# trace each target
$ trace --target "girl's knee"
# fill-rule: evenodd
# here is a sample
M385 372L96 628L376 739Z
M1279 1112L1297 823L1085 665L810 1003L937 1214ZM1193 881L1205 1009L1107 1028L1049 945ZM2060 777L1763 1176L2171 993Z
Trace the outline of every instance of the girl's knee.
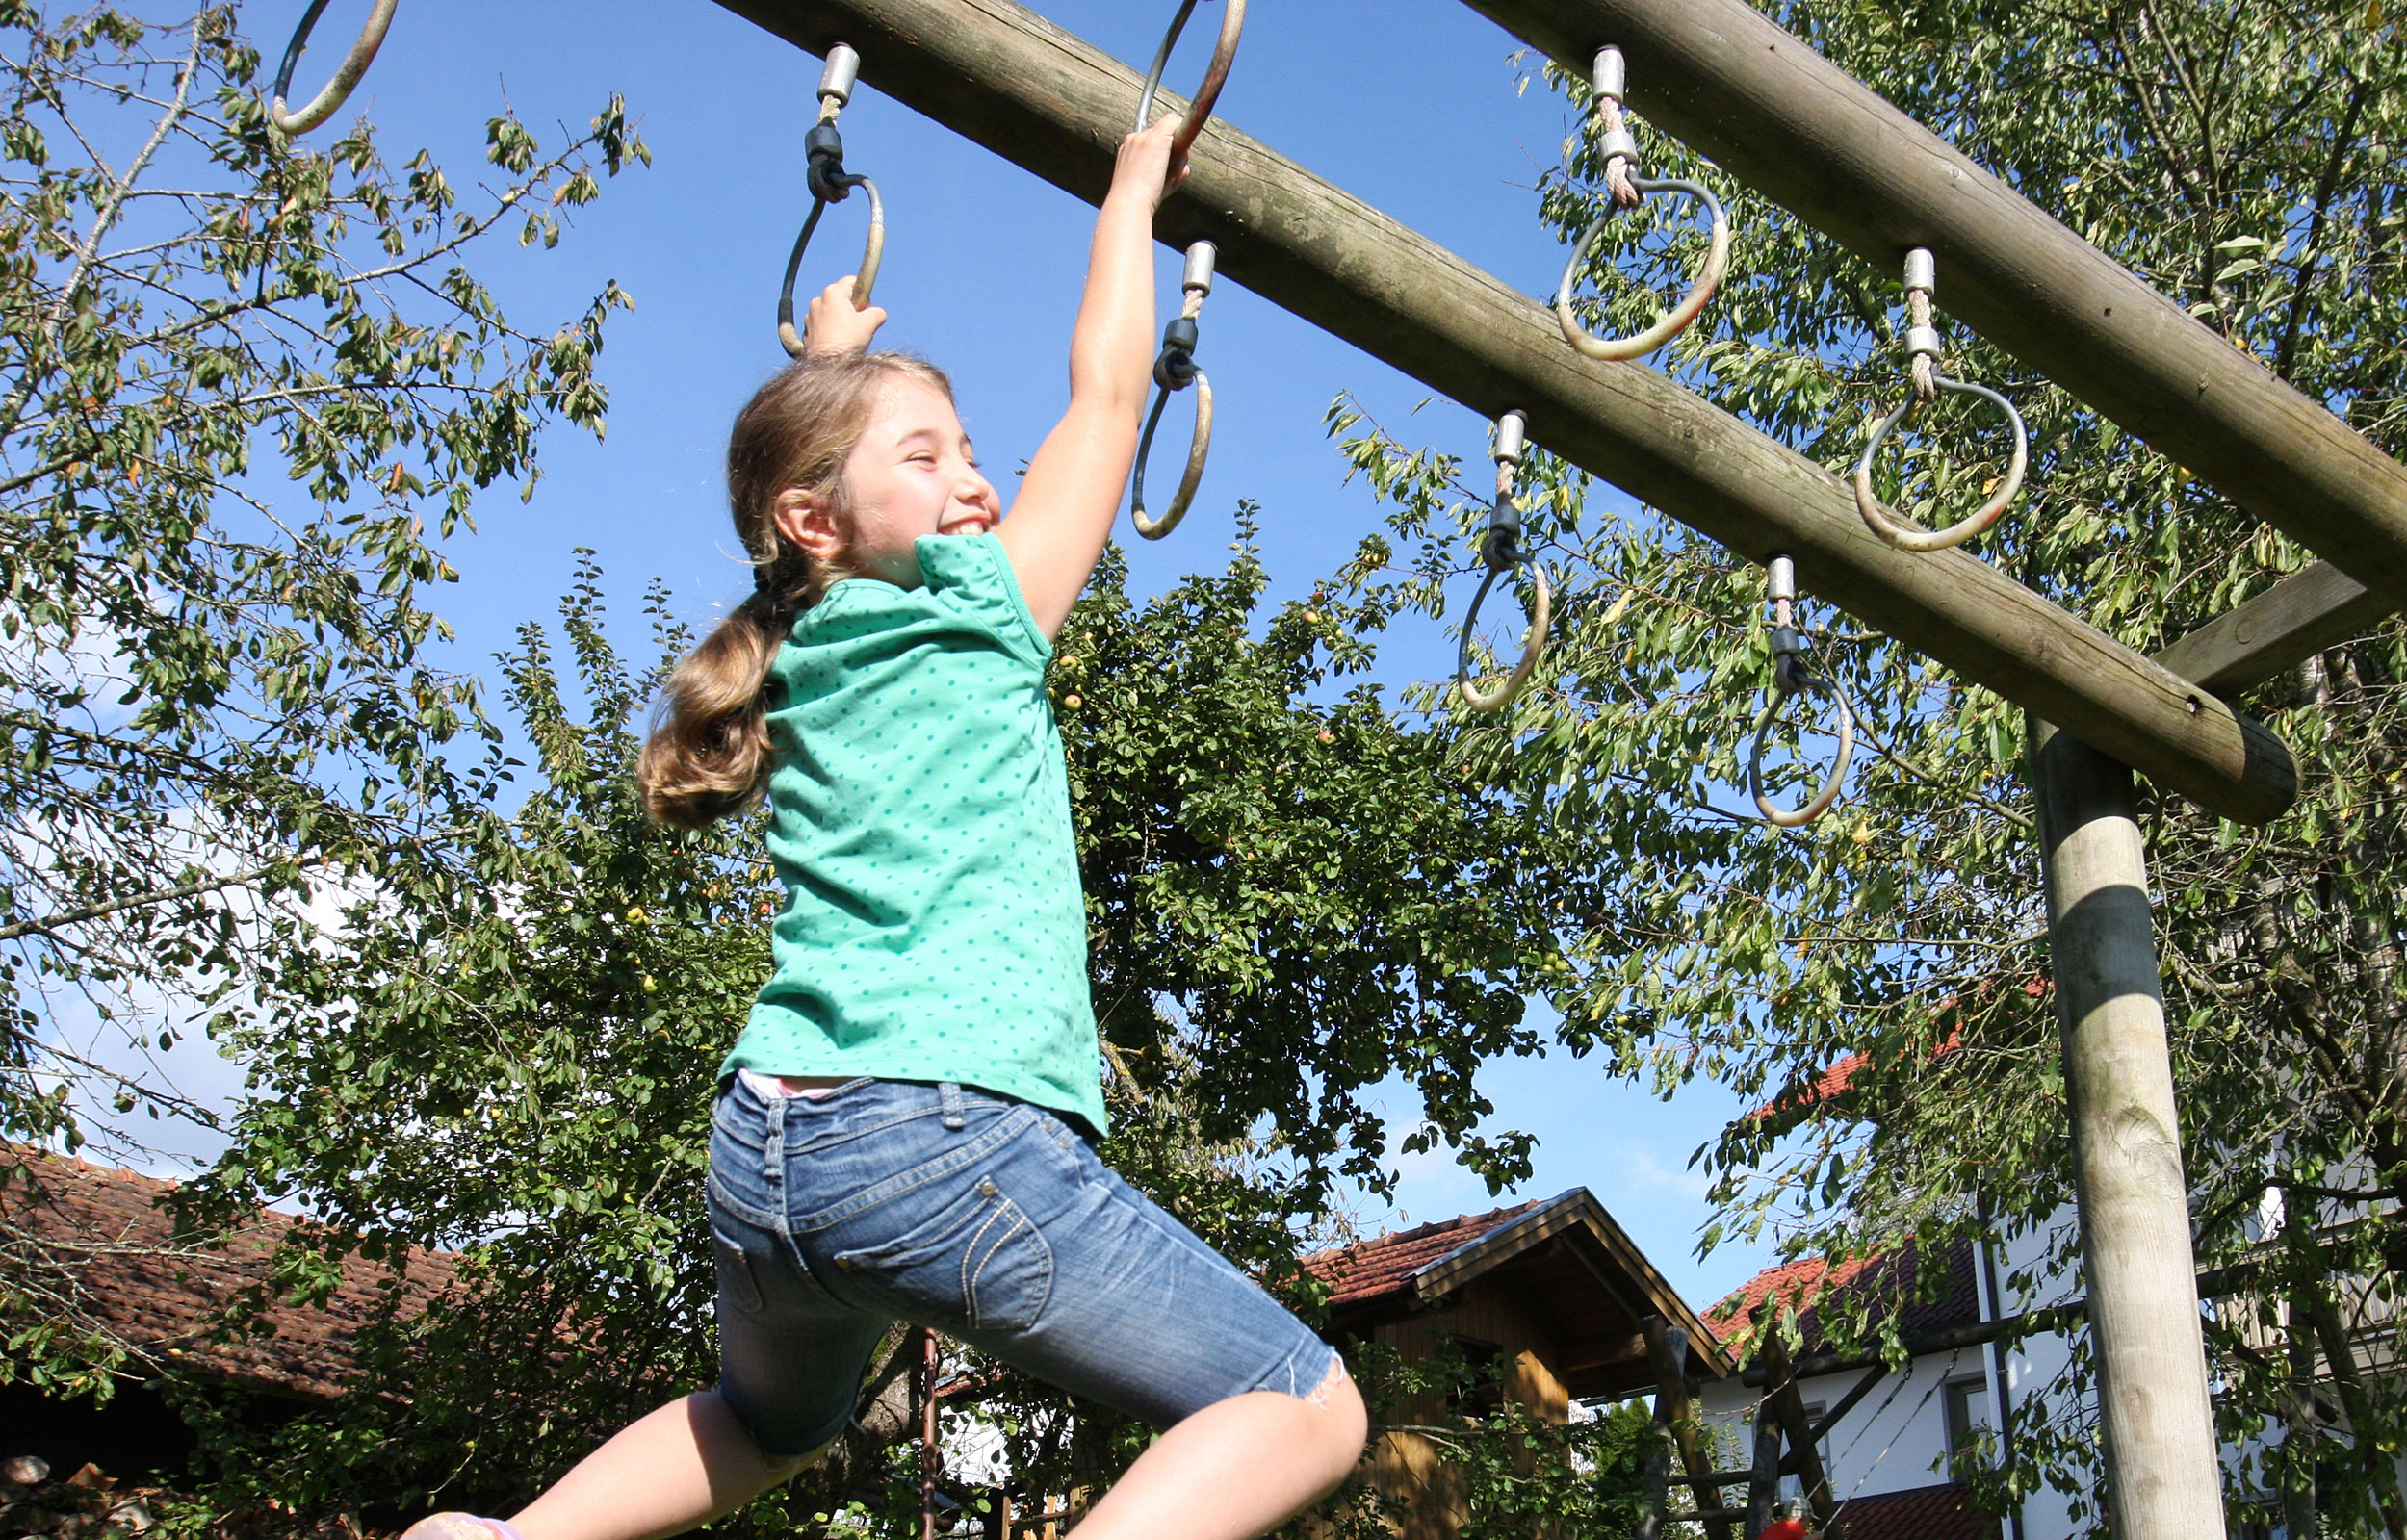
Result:
M1367 1435L1367 1415L1359 1392L1341 1358L1333 1352L1327 1374L1305 1399L1323 1414L1333 1455L1342 1455L1348 1469L1359 1455Z

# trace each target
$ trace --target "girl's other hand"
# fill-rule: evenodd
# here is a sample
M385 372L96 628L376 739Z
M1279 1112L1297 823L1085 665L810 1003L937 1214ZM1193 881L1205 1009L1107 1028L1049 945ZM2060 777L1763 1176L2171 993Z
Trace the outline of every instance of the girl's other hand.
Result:
M1170 149L1182 119L1179 114L1166 114L1146 130L1126 136L1119 147L1110 193L1111 198L1126 195L1142 197L1149 208L1157 208L1161 200L1186 179L1188 168L1183 159L1175 167L1169 163Z
M810 301L805 323L805 355L827 358L866 350L877 330L889 317L885 309L875 305L857 310L853 302L854 274L838 278Z

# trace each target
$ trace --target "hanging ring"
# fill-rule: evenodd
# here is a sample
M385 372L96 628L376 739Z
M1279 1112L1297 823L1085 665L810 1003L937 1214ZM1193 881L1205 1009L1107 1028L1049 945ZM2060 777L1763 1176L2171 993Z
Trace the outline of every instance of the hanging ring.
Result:
M1131 507L1136 529L1146 539L1161 539L1176 527L1191 504L1206 462L1213 422L1213 398L1208 378L1193 360L1200 338L1198 320L1214 282L1217 247L1211 241L1198 241L1190 245L1185 255L1180 314L1168 323L1152 372L1158 390L1142 432L1131 482ZM1186 463L1177 494L1158 519L1146 511L1144 487L1146 471L1154 435L1171 395L1193 385L1198 393L1194 427Z
M1655 350L1691 324L1712 296L1727 270L1730 241L1726 213L1714 193L1700 183L1679 179L1631 178L1631 186L1640 192L1682 193L1702 203L1710 218L1709 249L1701 270L1681 301L1645 329L1625 338L1597 338L1584 328L1573 310L1573 294L1595 241L1618 211L1612 208L1586 228L1569 256L1553 304L1565 339L1588 357L1605 360L1630 360Z
M298 137L323 124L339 109L374 61L397 8L398 0L376 0L353 46L325 87L298 112L288 112L285 100L295 69L312 31L329 0L312 0L288 44L273 84L269 114L271 124L287 136Z
M1496 491L1491 504L1489 527L1481 550L1488 570L1465 616L1459 638L1456 688L1463 703L1479 711L1501 708L1516 695L1543 655L1548 639L1552 592L1544 570L1520 544L1521 521L1514 496L1517 473L1526 449L1524 415L1516 409L1497 421L1491 453L1497 465ZM1498 688L1485 692L1473 683L1471 647L1480 609L1498 578L1521 565L1529 569L1534 588L1528 631L1521 657Z
M817 197L794 244L785 270L778 308L778 336L789 357L799 359L805 355L805 341L794 323L794 290L799 268L813 235L830 200ZM869 223L865 248L851 292L855 310L868 309L883 252L885 226L882 199L873 181L865 175L851 174L842 178L843 189L860 188L867 192L869 203Z
M1911 394L1876 425L1855 469L1853 486L1856 504L1866 525L1888 545L1909 552L1928 552L1958 545L1988 529L2018 496L2026 474L2029 450L2028 430L2018 411L2006 397L1987 387L1933 372L1932 381L1938 391L1974 397L1994 404L2006 418L2014 442L2006 474L1988 499L1971 514L1943 529L1931 530L1907 521L1885 505L1874 490L1872 478L1875 460L1890 433L1921 404L1921 398Z
M1516 558L1501 568L1492 566L1487 572L1464 619L1458 651L1457 689L1463 703L1476 710L1492 711L1508 704L1520 690L1543 655L1547 642L1551 608L1550 588L1544 567L1524 553L1516 553ZM1528 567L1534 589L1528 636L1522 654L1501 685L1491 692L1482 691L1472 680L1471 638L1481 605L1498 578L1516 565Z
M1173 391L1159 387L1144 429L1133 476L1131 500L1135 527L1146 539L1159 539L1169 534L1185 515L1196 493L1207 458L1213 421L1213 398L1207 375L1198 368L1191 376L1197 395L1193 439L1178 491L1157 520L1146 511L1144 487L1147 463L1156 428Z
M1748 768L1748 785L1757 806L1769 823L1779 828L1797 828L1817 819L1839 796L1851 761L1853 743L1853 716L1848 698L1831 681L1796 666L1783 670L1795 687L1776 682L1773 695L1756 720ZM1796 695L1819 692L1830 699L1838 720L1839 747L1833 767L1821 786L1808 801L1794 808L1781 808L1770 800L1764 789L1761 761L1771 732L1785 704Z
M1174 139L1168 163L1173 168L1184 162L1192 145L1208 119L1233 62L1244 24L1246 0L1227 0L1222 27L1204 78L1191 99L1186 118ZM1136 133L1147 130L1155 97L1172 51L1198 1L1182 0L1153 60L1139 99L1134 120Z

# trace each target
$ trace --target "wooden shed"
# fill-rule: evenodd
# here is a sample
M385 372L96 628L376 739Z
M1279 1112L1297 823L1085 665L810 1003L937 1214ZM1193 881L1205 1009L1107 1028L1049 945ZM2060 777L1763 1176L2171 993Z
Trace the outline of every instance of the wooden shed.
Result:
M1716 1336L1660 1274L1589 1190L1578 1187L1550 1200L1457 1218L1305 1258L1305 1267L1332 1288L1332 1335L1385 1344L1411 1364L1446 1348L1501 1364L1500 1391L1554 1422L1566 1421L1573 1401L1619 1399L1653 1386L1641 1322L1651 1314L1689 1332L1691 1376L1713 1380L1735 1371ZM1430 1439L1408 1431L1382 1436L1371 1455L1372 1479L1401 1513L1402 1540L1451 1540L1463 1520L1460 1488ZM1466 1410L1435 1403L1398 1407L1391 1421L1433 1426Z

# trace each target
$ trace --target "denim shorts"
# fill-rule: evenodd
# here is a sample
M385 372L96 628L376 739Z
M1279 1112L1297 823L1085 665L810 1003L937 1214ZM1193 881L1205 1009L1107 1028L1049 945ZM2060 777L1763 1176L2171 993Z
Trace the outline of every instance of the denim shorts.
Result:
M871 1352L896 1320L930 1327L1070 1392L1165 1426L1227 1397L1263 1389L1312 1399L1337 1365L1333 1351L1253 1281L1108 1168L1058 1116L972 1087L856 1080L822 1097L767 1097L738 1079L714 1106L708 1203L717 1271L722 1393L769 1458L805 1454L834 1440L852 1416Z

